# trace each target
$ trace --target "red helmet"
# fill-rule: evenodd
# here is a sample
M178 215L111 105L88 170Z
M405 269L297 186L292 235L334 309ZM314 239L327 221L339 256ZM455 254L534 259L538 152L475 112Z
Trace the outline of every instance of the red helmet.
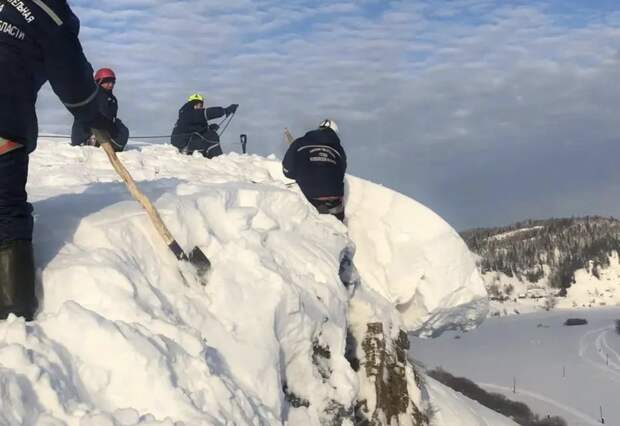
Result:
M100 82L102 80L106 78L116 78L115 74L113 70L109 68L102 68L96 71L94 78L96 82Z

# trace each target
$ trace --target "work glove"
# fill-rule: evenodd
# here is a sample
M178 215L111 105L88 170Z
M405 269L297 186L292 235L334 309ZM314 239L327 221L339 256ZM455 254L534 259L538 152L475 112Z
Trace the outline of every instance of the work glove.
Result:
M239 106L238 104L231 104L225 109L226 115L226 117L231 116L229 115L234 114Z

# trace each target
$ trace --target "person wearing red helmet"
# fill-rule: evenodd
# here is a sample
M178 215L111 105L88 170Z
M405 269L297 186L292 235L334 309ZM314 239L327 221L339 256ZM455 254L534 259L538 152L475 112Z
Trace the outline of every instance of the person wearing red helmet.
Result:
M129 137L129 130L120 119L117 118L118 108L117 98L114 96L113 91L116 81L116 76L113 70L109 68L101 68L94 74L94 79L101 89L97 97L97 101L100 113L114 122L115 129L111 134L111 138L115 151L122 151L126 145ZM99 146L89 126L77 119L73 123L71 138L71 145L90 145Z
M109 92L113 90L116 80L116 76L113 70L109 68L101 68L95 73L94 78L97 83L105 90Z

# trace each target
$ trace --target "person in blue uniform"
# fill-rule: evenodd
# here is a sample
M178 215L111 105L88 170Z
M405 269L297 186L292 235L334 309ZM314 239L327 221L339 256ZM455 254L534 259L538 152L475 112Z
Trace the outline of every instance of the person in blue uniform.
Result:
M185 104L180 108L177 121L175 124L171 137L171 143L182 153L191 155L195 152L199 152L205 157L209 159L223 154L221 147L219 136L217 132L218 128L217 123L209 124L208 120L219 118L225 116L227 117L235 113L239 105L237 104L232 104L225 108L217 106L204 108L204 97L197 93L190 95Z
M93 69L85 57L78 37L79 21L65 0L0 1L0 320L12 313L32 320L38 306L35 294L35 274L32 243L33 222L32 207L27 200L26 186L29 154L36 148L38 133L35 105L38 91L45 82L49 81L52 89L72 114L92 127L108 132L113 129L113 123L99 112L96 100L100 90L93 80Z
M100 113L109 119L114 122L114 131L110 134L111 138L112 146L116 152L123 151L128 141L129 135L129 130L118 117L118 102L113 92L116 82L116 76L113 70L109 68L100 68L95 74L94 78L101 90L100 96L97 97L98 104ZM71 140L71 145L75 146L84 145L89 145L100 146L88 124L75 119L72 127Z
M308 132L303 136L293 141L286 153L282 163L285 176L296 181L303 193L310 203L314 205L321 214L331 214L344 222L345 213L343 200L344 194L344 178L347 166L347 158L338 136L339 130L335 120L327 119L322 121L317 129Z

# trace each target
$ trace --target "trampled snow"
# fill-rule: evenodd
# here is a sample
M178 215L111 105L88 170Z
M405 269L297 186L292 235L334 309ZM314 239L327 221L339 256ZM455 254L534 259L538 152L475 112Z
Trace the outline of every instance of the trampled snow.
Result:
M471 255L454 230L430 210L401 195L361 179L348 177L348 228L330 216L321 216L306 202L297 187L282 176L280 162L274 158L231 154L211 160L180 155L169 145L144 146L119 154L122 161L154 204L173 235L186 251L199 245L214 263L206 286L202 287L189 266L178 262L162 242L139 205L132 200L101 149L69 146L67 141L42 140L32 157L28 190L35 209L35 250L41 307L36 320L30 324L14 317L0 324L0 425L233 425L320 424L321 416L335 406L350 407L357 395L365 393L344 355L348 321L361 321L365 309L373 309L413 333L428 335L452 328L473 328L487 315L485 292ZM477 425L494 416L470 401L448 403L456 396L433 385L440 405L465 406L477 413L470 422L446 409L434 425ZM361 289L344 288L338 273L342 256L352 251L361 277ZM323 375L313 360L317 347L330 349ZM307 403L294 407L285 398L284 390ZM351 319L351 301L364 296Z

